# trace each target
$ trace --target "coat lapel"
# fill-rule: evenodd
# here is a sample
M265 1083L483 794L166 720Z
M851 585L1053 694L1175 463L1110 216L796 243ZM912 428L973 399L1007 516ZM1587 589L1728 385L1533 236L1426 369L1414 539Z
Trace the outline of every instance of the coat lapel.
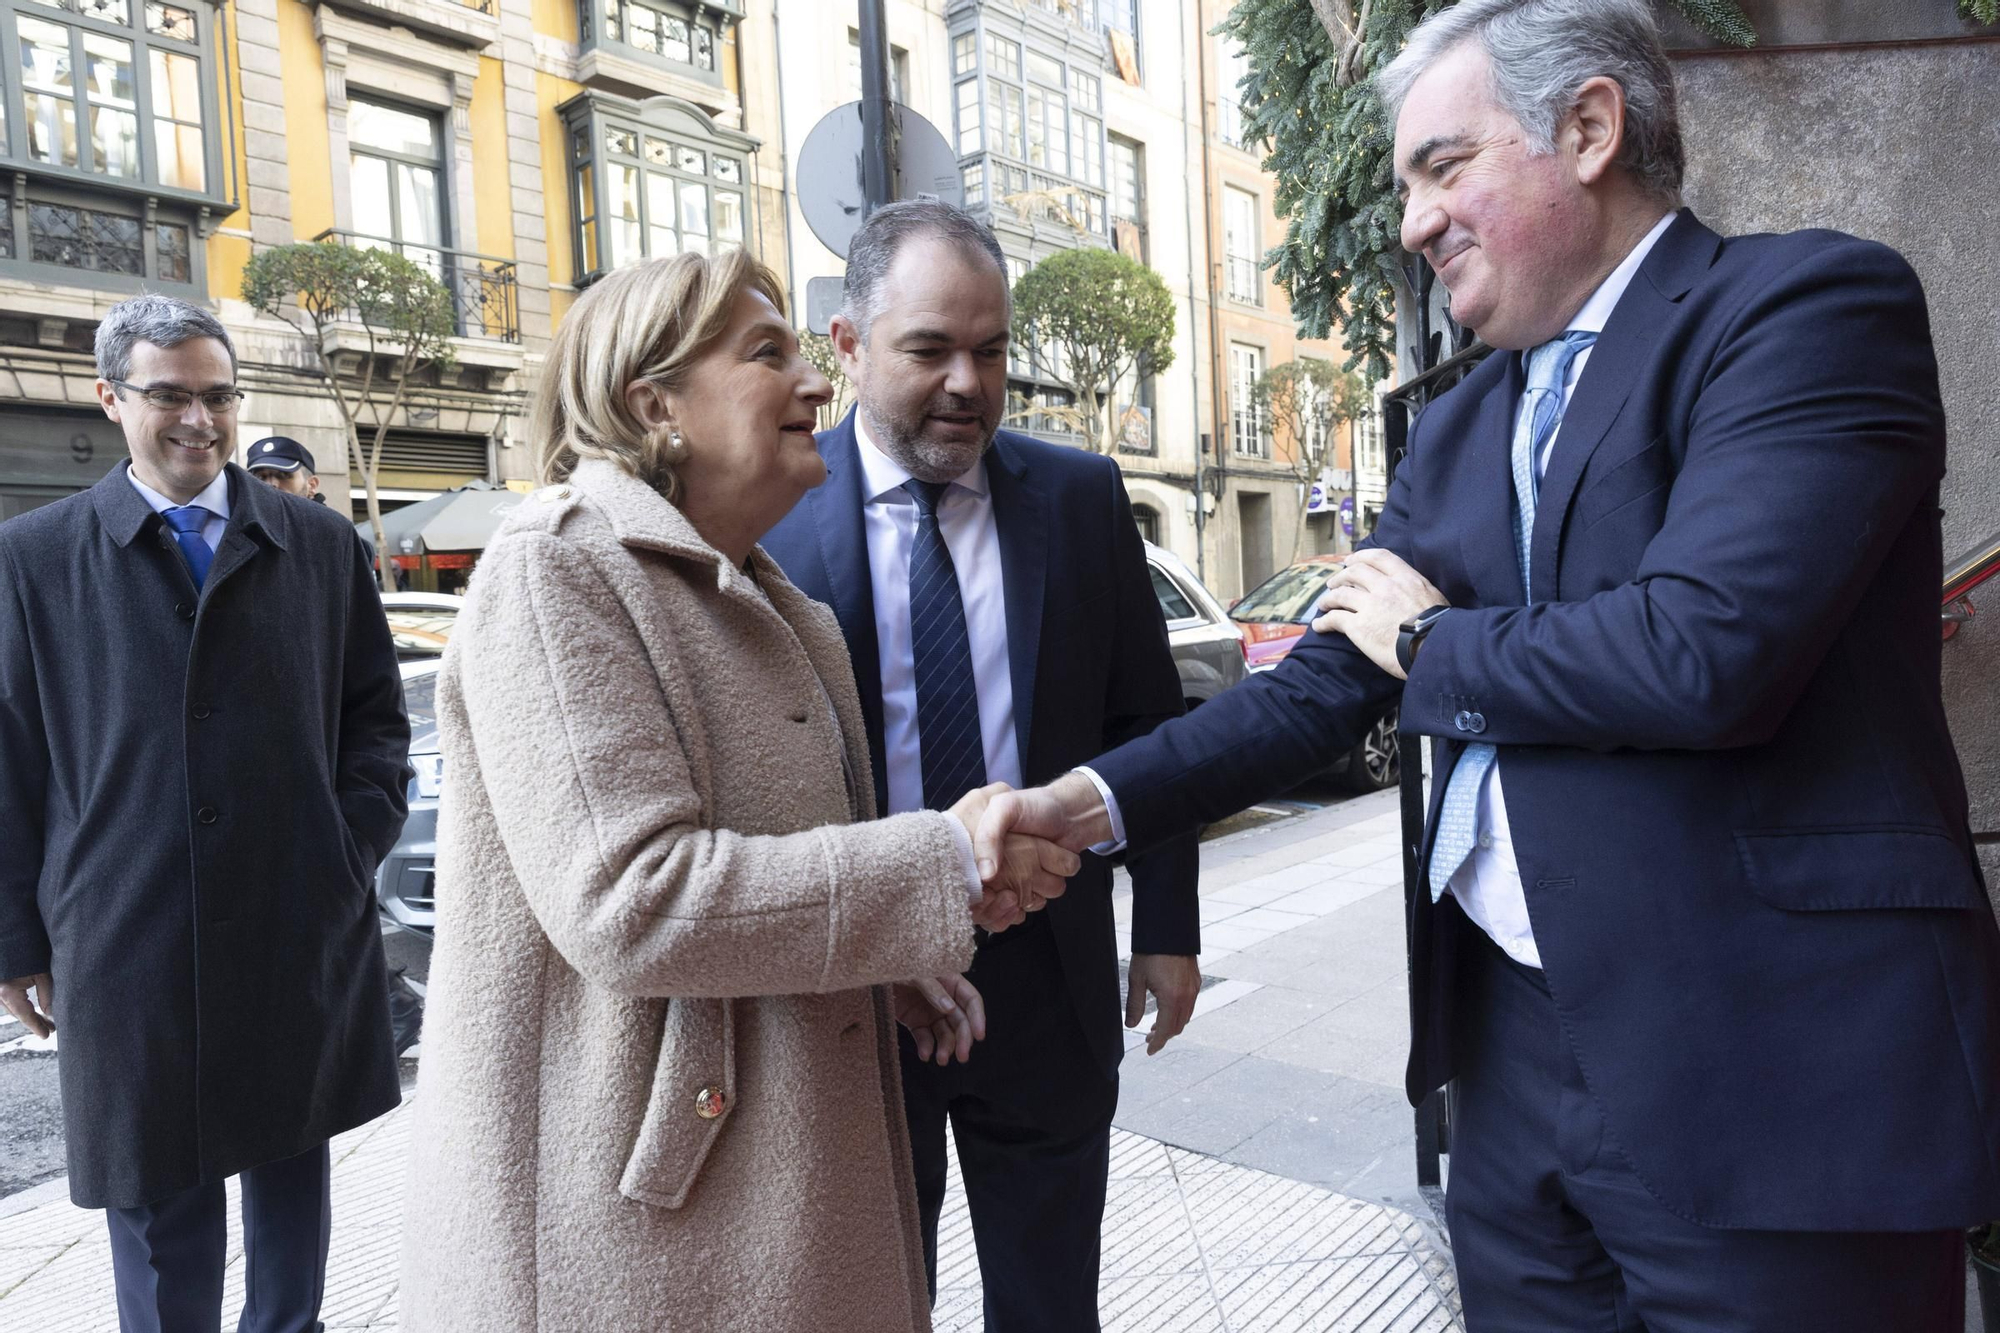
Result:
M235 464L229 464L231 515L203 586L205 596L255 557L264 541L283 550L288 526L283 500L277 492L255 480Z
M1049 514L1047 497L1033 482L1023 456L1001 434L988 454L987 480L993 497L994 516L1000 546L1017 752L1024 775L1035 772L1030 749L1040 639L1047 578Z
M1524 379L1518 354L1503 351L1492 354L1500 359L1499 382L1480 395L1463 447L1464 469L1470 476L1471 509L1460 529L1461 553L1480 606L1521 606L1525 601L1515 537L1515 503L1511 461L1513 410L1523 391Z
M824 483L807 493L808 510L821 559L829 601L846 640L867 732L878 809L888 809L881 674L863 511L865 499L852 408L846 418L823 437L821 450L829 473Z
M1532 544L1531 575L1536 601L1555 599L1558 591L1559 550L1564 521L1589 460L1616 421L1641 370L1655 352L1658 331L1669 310L1712 263L1720 238L1683 209L1678 219L1659 238L1613 310L1587 361L1564 415L1548 468L1541 481Z

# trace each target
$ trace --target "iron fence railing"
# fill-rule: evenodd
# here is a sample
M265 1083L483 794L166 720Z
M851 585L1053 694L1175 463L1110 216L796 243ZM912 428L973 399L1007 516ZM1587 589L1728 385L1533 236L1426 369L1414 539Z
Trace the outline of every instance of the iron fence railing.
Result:
M1492 349L1449 318L1431 319L1436 275L1422 256L1410 256L1403 267L1409 302L1410 359L1417 372L1381 398L1389 481L1407 456L1409 429L1420 409L1469 375ZM1415 895L1424 890L1420 874L1425 812L1425 765L1422 738L1399 728L1398 747L1401 761L1400 798L1406 921L1414 921ZM1415 1149L1418 1185L1441 1225L1444 1217L1442 1163L1451 1150L1448 1099L1433 1090L1415 1110Z
M442 282L452 297L458 335L519 343L520 333L517 271L513 261L451 248L369 235L347 229L329 229L318 234L313 240L362 248L384 249L407 258Z
M1950 640L1961 625L1973 617L1975 611L1968 595L1976 588L2000 575L2000 533L1995 533L1957 559L1945 570L1942 589L1942 638Z

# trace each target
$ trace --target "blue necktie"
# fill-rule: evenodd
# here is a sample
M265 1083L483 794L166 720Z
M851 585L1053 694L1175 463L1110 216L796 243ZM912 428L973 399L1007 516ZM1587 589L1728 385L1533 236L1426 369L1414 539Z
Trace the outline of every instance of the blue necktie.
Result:
M1595 332L1571 331L1532 350L1528 358L1527 385L1517 409L1512 442L1512 469L1515 497L1517 551L1524 593L1531 602L1530 557L1538 494L1540 455L1562 420L1563 386L1574 358L1597 341ZM1441 806L1429 871L1433 902L1440 898L1448 882L1469 857L1475 845L1480 784L1497 756L1494 745L1474 742L1466 746L1450 776Z
M211 512L200 506L189 505L162 510L162 517L173 531L177 542L190 567L197 590L202 586L212 561L214 552L202 535L202 530L212 517Z
M926 808L943 811L986 781L977 692L964 609L952 558L939 530L937 508L947 484L910 479L905 487L916 503L916 525L909 566L910 616L923 792Z

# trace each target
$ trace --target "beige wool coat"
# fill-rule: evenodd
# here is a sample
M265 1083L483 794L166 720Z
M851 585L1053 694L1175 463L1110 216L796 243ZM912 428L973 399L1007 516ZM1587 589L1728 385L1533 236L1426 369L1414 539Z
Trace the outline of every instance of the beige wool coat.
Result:
M887 1333L930 1328L892 1018L884 982L963 969L972 957L964 855L947 815L921 811L863 825L874 814L863 719L835 618L795 589L759 550L753 585L650 488L609 463L585 462L568 485L539 491L511 515L483 557L442 669L437 695L447 778L437 861L438 918L406 1206L401 1322L420 1333L526 1330Z

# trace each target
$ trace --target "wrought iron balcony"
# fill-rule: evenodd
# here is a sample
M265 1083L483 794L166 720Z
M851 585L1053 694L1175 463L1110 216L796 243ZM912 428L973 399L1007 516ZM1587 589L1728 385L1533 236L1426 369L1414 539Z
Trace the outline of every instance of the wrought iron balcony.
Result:
M373 236L345 229L329 229L314 237L315 241L391 251L415 263L443 283L452 296L458 336L519 343L520 335L516 265L510 260L431 245Z

